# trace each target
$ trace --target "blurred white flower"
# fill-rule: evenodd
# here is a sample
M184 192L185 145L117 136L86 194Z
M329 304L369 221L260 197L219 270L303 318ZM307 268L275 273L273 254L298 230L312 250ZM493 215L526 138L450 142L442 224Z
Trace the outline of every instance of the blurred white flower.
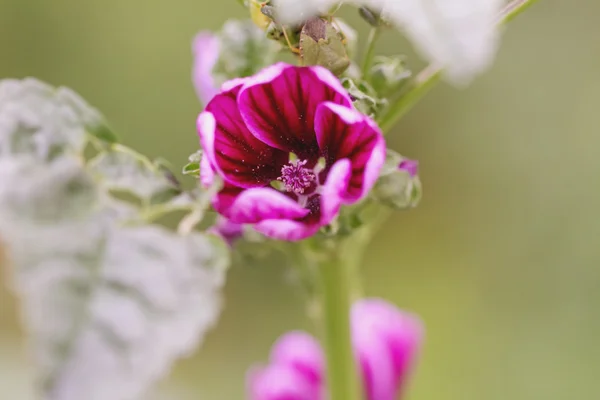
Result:
M505 0L350 0L345 2L368 7L382 12L384 16L406 34L421 55L431 62L435 63L444 68L446 77L455 84L465 84L488 67L491 63L497 48L499 32L496 26L496 20ZM340 0L277 0L278 16L283 23L296 23L320 13L325 13Z

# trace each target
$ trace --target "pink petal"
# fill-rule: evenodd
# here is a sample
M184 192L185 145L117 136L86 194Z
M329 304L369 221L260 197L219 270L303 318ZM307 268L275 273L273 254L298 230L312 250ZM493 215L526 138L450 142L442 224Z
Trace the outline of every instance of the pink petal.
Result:
M325 372L325 362L323 353L319 344L315 338L307 333L298 331L287 333L279 338L272 348L271 353L271 363L290 366L294 368L316 387L320 387L324 379Z
M352 167L352 174L348 190L344 197L347 202L352 203L364 197L373 186L378 178L385 159L385 141L381 132L374 122L366 116L351 108L328 102L320 105L316 114L316 134L321 153L326 159L328 165L332 165L338 160L346 158L350 160Z
M206 31L198 33L193 42L192 51L194 59L192 73L192 78L197 94L201 101L205 105L218 93L218 89L215 83L212 75L212 71L219 58L219 40L213 33Z
M259 232L268 237L279 240L290 241L298 241L312 236L317 233L321 226L320 224L309 224L302 222L290 220L280 220L272 219L270 220L265 220L254 225L254 228Z
M353 346L357 355L363 378L363 386L367 400L395 400L396 396L396 391L394 370L391 358L385 342L374 332L366 330L355 330L353 332Z
M212 113L208 112L203 112L198 116L197 123L197 128L200 138L201 145L204 152L203 157L207 158L209 164L214 168L216 164L215 159L214 145L215 137L216 121Z
M398 168L399 170L403 170L408 172L411 178L414 178L417 174L418 176L419 165L418 161L409 159L404 159L399 163Z
M203 187L207 188L211 186L214 180L214 170L211 165L209 159L207 155L203 155L200 164L200 181Z
M229 218L234 222L252 224L260 222L264 220L279 219L295 219L305 217L310 211L302 207L293 199L269 187L264 188L259 188L247 189L241 192L233 202L227 212Z
M221 91L229 91L235 88L244 84L248 79L247 77L241 77L239 78L234 78L229 80L225 82L221 85Z
M247 188L264 186L279 176L281 171L281 167L288 162L288 154L272 148L255 138L247 128L239 112L237 102L237 95L242 86L238 85L227 91L222 92L214 97L207 106L203 114L210 113L214 119L214 125L199 126L202 144L213 148L203 148L209 155L209 159L226 181L238 186ZM208 132L212 128L213 132Z
M379 400L394 399L402 390L417 356L423 331L421 323L417 317L398 309L391 304L379 299L364 299L353 304L351 315L354 345L360 356L363 368L370 369L374 378L368 388L374 397L369 397L370 400ZM392 376L391 385L388 377Z
M231 222L231 221L224 217L219 215L216 220L215 223L208 231L219 236L226 242L231 246L235 240L243 236L243 225Z
M315 135L315 115L318 105L326 101L351 107L350 98L337 79L326 69L319 67L300 67L279 63L265 69L246 81L238 97L241 114L249 129L257 138L273 147L289 152L294 152L301 159L317 160L318 156L318 147Z
M262 369L257 369L251 370L247 377L248 395L248 400L319 400L318 393L315 392L315 388L308 382L290 366L273 364Z
M338 214L344 197L348 190L351 176L351 165L349 159L344 159L342 160L338 160L331 168L327 176L327 180L322 188L321 199L321 218L320 222L323 226L331 223Z
M225 181L224 186L214 198L213 197L212 204L216 211L227 218L229 218L229 211L237 198L245 189L237 187L226 182Z

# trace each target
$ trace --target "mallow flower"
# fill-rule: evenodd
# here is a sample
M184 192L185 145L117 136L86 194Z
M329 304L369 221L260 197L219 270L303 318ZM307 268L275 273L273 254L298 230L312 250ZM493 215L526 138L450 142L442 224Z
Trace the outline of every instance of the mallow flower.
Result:
M354 304L351 311L351 319L352 341L360 370L366 400L395 400L401 396L418 354L423 332L420 320L415 316L401 310L381 299L363 299ZM252 369L248 375L247 387L249 400L322 400L326 398L325 365L323 351L315 338L305 332L291 332L282 336L272 347L269 365Z
M211 184L216 174L222 178L224 186L212 202L218 213L236 224L252 224L256 230L271 238L291 241L307 238L332 221L338 215L341 204L352 204L365 197L376 181L385 158L385 143L382 133L373 121L353 108L350 98L337 78L326 69L318 66L302 67L279 63L264 69L255 75L226 82L198 117L197 125L205 157L202 161L201 180L205 185Z

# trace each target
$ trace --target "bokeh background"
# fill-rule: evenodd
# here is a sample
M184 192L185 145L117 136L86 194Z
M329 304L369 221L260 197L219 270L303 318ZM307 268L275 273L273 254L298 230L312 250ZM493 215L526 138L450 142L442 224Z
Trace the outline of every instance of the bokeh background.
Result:
M408 397L413 400L555 400L600 398L600 313L600 23L600 3L593 0L543 0L508 26L494 67L464 90L441 84L389 134L389 145L403 154L420 160L425 196L419 209L395 214L374 241L363 265L367 294L381 296L421 315L428 329L424 351ZM0 0L0 78L35 76L54 84L71 86L104 112L125 143L151 156L164 156L178 167L198 145L193 122L201 107L190 84L190 40L199 29L218 29L227 18L245 16L235 0L177 0L167 1L117 0ZM229 275L224 315L199 352L181 363L159 389L164 396L178 395L178 399L242 400L245 370L254 363L265 361L272 341L287 329L312 329L303 312L302 296L291 291L280 259L260 266L235 265ZM0 297L0 397L8 399L32 399L22 331L18 328L17 303L3 288ZM409 51L406 43L390 32L380 41L380 52ZM343 12L364 33L367 28L352 9Z

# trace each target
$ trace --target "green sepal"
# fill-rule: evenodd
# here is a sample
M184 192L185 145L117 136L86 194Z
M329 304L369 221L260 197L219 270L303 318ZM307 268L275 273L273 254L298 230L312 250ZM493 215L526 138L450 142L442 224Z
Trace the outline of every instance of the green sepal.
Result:
M182 168L182 175L190 175L194 177L200 177L200 164L203 152L199 150L189 156L188 159L189 162Z
M342 84L350 95L354 106L360 112L373 118L375 118L384 112L388 104L387 100L378 98L377 94L373 88L366 82L359 80L355 80L346 77L341 80Z
M412 73L406 64L405 56L376 56L369 72L368 79L374 90L379 96L384 97L398 93L406 83L410 80Z
M388 149L386 155L386 160L380 174L380 176L372 192L372 197L377 201L391 208L400 209L415 208L419 203L422 196L422 185L418 175L413 177L405 170L399 168L400 164L405 158L393 150Z

